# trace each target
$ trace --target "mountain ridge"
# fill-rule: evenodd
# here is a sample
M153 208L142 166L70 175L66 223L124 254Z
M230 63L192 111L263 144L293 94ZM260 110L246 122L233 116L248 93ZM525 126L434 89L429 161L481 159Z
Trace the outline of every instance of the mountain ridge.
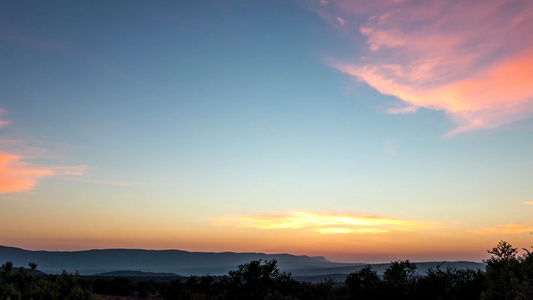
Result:
M233 252L192 252L174 249L158 250L114 248L110 249L98 249L71 251L26 250L21 248L0 245L0 263L11 260L15 266L24 266L31 262L37 263L39 270L49 274L59 273L63 270L70 272L78 271L82 275L90 275L121 271L137 271L151 273L170 273L182 276L227 275L229 271L237 269L238 265L244 264L254 260L276 260L281 271L291 273L295 276L314 276L328 274L348 274L360 270L367 263L342 263L332 262L321 256L294 255L285 253L275 254L248 252L241 253ZM485 269L484 263L458 261L460 262L421 262L417 263L419 273L424 273L429 269L440 265L444 267L453 267L459 269ZM378 273L383 273L389 263L371 264Z
M71 272L78 270L80 274L84 275L122 270L134 270L148 272L184 274L184 275L225 274L239 265L256 259L269 260L276 259L280 268L287 269L292 269L298 266L305 266L319 268L337 266L347 266L352 264L330 262L326 258L318 256L294 255L285 253L275 254L248 252L241 253L231 252L192 252L174 249L162 250L130 249L117 248L111 249L97 249L74 251L62 251L28 250L20 248L0 245L0 260L12 260L14 264L25 265L30 262L36 262L41 270L49 273L60 272L64 269Z

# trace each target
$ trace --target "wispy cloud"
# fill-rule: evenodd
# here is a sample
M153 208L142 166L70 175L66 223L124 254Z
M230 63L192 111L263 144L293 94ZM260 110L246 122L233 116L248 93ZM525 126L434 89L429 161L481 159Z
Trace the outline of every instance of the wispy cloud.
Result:
M475 233L480 235L503 234L513 234L522 233L533 232L533 224L526 225L514 223L509 223L511 224L500 225L496 227L490 227L475 231Z
M25 191L33 188L37 183L40 178L53 175L54 173L52 169L32 166L27 162L23 161L21 156L0 151L0 193L7 193ZM10 144L21 142L19 140L3 139L0 142L0 146L4 146ZM10 123L8 120L0 119L0 129ZM5 110L0 108L0 117L5 114Z
M528 201L526 202L523 203L526 204L533 205L533 201Z
M87 166L85 165L80 165L76 166L70 166L64 167L66 166L58 167L53 167L54 170L56 174L67 175L81 176L85 174L86 172Z
M345 22L344 19L343 19L339 17L336 18L336 19L340 25L340 26L344 26Z
M104 185L125 186L139 186L143 184L132 182L119 181L111 180L97 180L93 179L75 178L70 178L67 180L71 181L82 182L93 184Z
M288 211L269 214L257 215L225 216L215 219L215 224L220 226L230 224L240 227L250 227L268 230L269 229L306 229L325 234L358 233L380 233L394 231L409 231L436 226L430 222L412 221L390 218L342 213L327 213Z
M390 114L412 112L419 108L443 110L458 124L448 135L480 129L493 128L531 117L533 113L533 38L533 2L528 0L462 1L458 0L414 1L381 0L377 1L349 0L331 0L325 5L319 5L320 15L333 21L340 15L344 21L350 20L356 27L343 26L342 30L355 37L363 35L368 43L366 53L354 59L333 59L329 62L333 67L368 84L384 94L392 95L402 100L404 107L395 107L389 110Z
M127 74L106 60L82 49L74 47L63 41L45 37L44 35L31 35L21 31L15 31L8 28L0 28L0 38L5 42L22 45L35 49L56 53L64 56L64 57L80 61L91 64L104 70L111 74L124 78L128 78Z
M79 176L84 174L87 166L83 165L73 166L49 165L40 165L30 162L33 160L45 157L49 158L54 156L47 151L39 147L28 147L24 140L5 138L0 137L0 194L5 193L21 192L33 189L42 178L53 176L65 177L74 175ZM3 125L11 123L9 121L0 119L0 129ZM0 117L6 110L0 109Z
M27 157L26 159L19 155L0 152L0 193L9 193L26 191L34 188L42 178L50 176L67 176L72 175L79 176L83 175L86 166L82 165L78 166L41 166L29 163Z
M1 118L2 116L5 112L6 111L0 108L0 128L1 128L9 124L10 122L7 120L5 120Z
M397 149L398 147L396 142L392 141L389 141L385 143L384 149L383 153L389 156L392 156L396 154L397 153Z
M40 168L32 166L29 163L22 161L20 156L9 154L0 154L0 193L5 193L18 192L32 189L37 183L40 178L53 175L54 174L53 170L45 168Z

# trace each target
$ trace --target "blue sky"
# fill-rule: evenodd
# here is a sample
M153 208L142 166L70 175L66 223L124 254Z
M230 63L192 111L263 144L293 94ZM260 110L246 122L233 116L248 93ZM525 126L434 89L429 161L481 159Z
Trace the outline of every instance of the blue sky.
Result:
M506 99L517 106L501 107L499 98L489 99L492 106L467 96L481 89L467 81L494 77L492 70L480 71L474 63L460 73L462 79L443 77L428 81L455 57L444 52L436 72L404 74L420 66L410 57L419 52L398 41L384 24L366 31L373 18L389 8L384 0L379 10L359 11L344 1L212 1L144 3L140 2L98 2L72 4L68 2L26 3L7 1L0 4L0 118L9 124L0 125L0 154L6 155L5 181L26 180L19 188L4 186L0 198L0 217L7 221L0 237L1 244L37 249L76 249L120 247L169 248L204 251L263 251L322 255L346 262L361 257L379 262L409 254L416 258L450 258L481 259L487 249L504 237L519 246L527 246L532 225L532 149L530 113L531 93L517 82L517 97ZM392 219L418 226L397 228L371 228L377 232L361 232L349 227L344 234L316 234L310 224L268 229L241 220L261 220L266 216L286 216L296 212L312 213L318 220L325 215L352 218ZM521 51L533 49L528 43L520 49L495 48L482 59L502 69ZM420 31L401 25L403 36L423 39ZM17 219L33 216L36 221L17 229ZM391 61L407 69L390 75ZM436 250L443 245L457 244L446 254ZM482 45L492 37L488 35L470 41ZM420 251L411 250L406 243L423 243ZM455 98L435 98L436 90ZM390 108L409 107L399 115ZM368 254L372 247L381 249L377 255ZM471 246L458 246L464 240L473 242ZM429 235L440 241L425 243ZM341 220L331 228L347 226ZM398 8L413 11L408 5ZM449 85L439 86L444 78Z

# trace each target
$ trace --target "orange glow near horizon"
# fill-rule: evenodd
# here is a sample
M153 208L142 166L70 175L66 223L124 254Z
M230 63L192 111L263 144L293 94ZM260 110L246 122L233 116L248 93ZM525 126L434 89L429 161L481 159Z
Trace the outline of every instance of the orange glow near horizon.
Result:
M499 240L504 239L516 246L527 246L529 235L523 226L515 225L516 232L504 231L500 232L488 231L484 235L464 228L448 226L437 227L430 222L406 222L398 219L313 213L258 216L259 223L250 223L253 216L244 219L248 227L235 218L216 218L217 226L206 224L204 220L187 221L187 226L180 225L183 220L168 220L154 223L148 214L144 220L138 220L134 223L128 222L128 216L119 217L111 213L106 220L102 215L71 215L58 212L58 214L45 216L33 215L28 217L41 225L37 226L33 223L17 224L8 220L6 231L0 235L5 244L20 247L38 250L79 250L113 248L170 249L205 252L244 252L289 253L299 255L321 255L333 261L384 262L400 259L422 260L437 256L443 259L480 260L486 257L486 250L494 246ZM52 223L57 218L62 218L62 223ZM221 226L225 224L237 226Z
M77 227L75 231L63 233L47 234L43 232L33 234L38 238L31 241L18 241L14 238L3 241L14 241L9 243L14 246L38 250L80 250L113 248L156 249L174 249L203 252L243 252L286 253L298 255L324 256L332 261L383 262L399 259L424 260L436 256L446 259L479 260L485 258L487 250L500 240L491 236L472 236L456 231L453 237L447 233L430 231L414 233L405 231L385 232L378 234L363 234L359 233L343 234L326 234L298 229L280 231L274 230L262 230L258 232L256 228L243 228L231 230L209 229L188 232L156 228L146 228L140 233L137 228L118 228L113 232L107 232L101 228L90 229ZM508 239L515 245L522 245Z

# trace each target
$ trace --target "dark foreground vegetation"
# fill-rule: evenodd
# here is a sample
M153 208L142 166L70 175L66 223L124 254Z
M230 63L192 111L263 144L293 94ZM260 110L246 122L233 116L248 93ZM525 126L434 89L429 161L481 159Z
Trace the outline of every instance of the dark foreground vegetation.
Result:
M493 256L484 262L487 264L485 272L478 270L459 270L452 268L442 269L438 267L431 269L424 275L420 275L416 272L417 266L408 260L392 262L381 277L369 265L356 272L349 274L344 283L328 280L318 283L301 282L293 279L291 275L280 271L275 260L267 261L256 260L238 267L226 276L214 277L210 276L162 278L144 277L107 277L81 276L64 272L58 275L47 275L36 270L37 264L30 262L29 269L15 268L11 262L4 263L0 275L0 299L143 299L268 299L272 300L355 299L434 299L438 300L483 299L498 299L529 300L533 299L533 253L524 248L526 254L518 255L518 249L503 241L488 252Z

